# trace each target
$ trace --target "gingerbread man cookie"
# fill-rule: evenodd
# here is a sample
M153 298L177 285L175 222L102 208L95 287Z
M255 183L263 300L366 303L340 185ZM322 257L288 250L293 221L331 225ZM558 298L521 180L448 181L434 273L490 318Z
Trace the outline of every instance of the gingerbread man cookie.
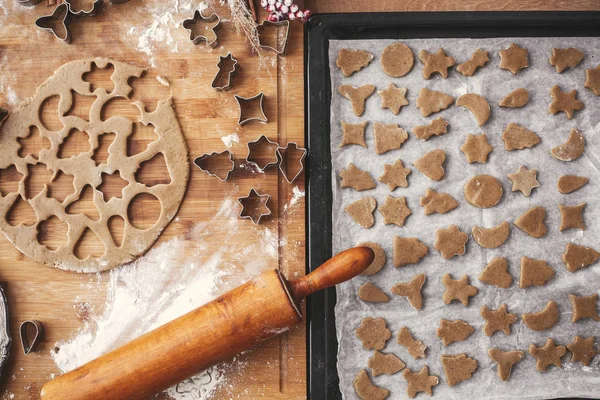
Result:
M495 332L500 331L504 332L507 336L511 334L511 325L517 321L516 315L507 312L507 308L506 304L502 304L497 310L490 309L485 305L481 307L480 312L481 315L485 320L484 332L486 336L491 337Z
M421 50L419 53L419 59L424 65L422 70L422 74L425 79L430 79L432 74L437 73L441 75L445 79L448 75L448 68L454 66L455 62L454 58L450 56L446 56L444 49L440 48L436 53L430 53L425 50Z
M443 302L447 305L456 300L460 301L464 306L468 306L470 297L474 296L478 293L478 289L474 286L470 285L468 275L464 275L461 279L453 280L450 274L445 274L442 278L442 282L446 289L442 297Z
M569 120L571 120L573 116L575 111L581 110L585 107L583 102L577 99L577 90L573 90L569 92L563 92L557 84L551 88L550 94L553 100L549 107L549 113L554 115L560 112L564 112Z
M561 357L566 354L566 350L565 346L556 346L552 338L548 338L545 345L542 347L538 347L534 344L531 344L529 348L529 353L536 358L536 367L539 372L545 372L550 365L554 365L559 368L562 368L562 362Z
M423 366L420 371L416 373L407 368L404 370L403 375L408 384L407 389L407 393L410 398L414 398L419 392L427 393L431 397L433 394L432 387L439 384L439 378L434 375L429 375L428 366Z

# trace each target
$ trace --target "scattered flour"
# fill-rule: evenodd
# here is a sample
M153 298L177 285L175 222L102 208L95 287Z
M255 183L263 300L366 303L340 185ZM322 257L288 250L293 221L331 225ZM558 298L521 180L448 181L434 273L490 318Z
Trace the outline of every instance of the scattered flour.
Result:
M170 87L170 83L165 77L158 75L156 78L157 81L162 85L166 87Z
M238 134L237 133L233 133L231 134L230 134L221 138L222 141L227 148L231 148L234 143L239 143L240 139Z
M293 195L289 203L284 206L284 210L286 210L289 208L293 207L301 198L305 197L305 191L301 190L297 185L293 189Z

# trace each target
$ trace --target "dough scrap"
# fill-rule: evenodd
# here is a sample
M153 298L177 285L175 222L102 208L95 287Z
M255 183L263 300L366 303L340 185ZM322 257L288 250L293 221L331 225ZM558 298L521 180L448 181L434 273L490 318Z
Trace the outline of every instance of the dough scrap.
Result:
M384 109L389 109L394 115L398 115L402 107L407 105L410 103L406 98L407 88L400 88L396 87L393 83L390 83L387 89L378 91L378 95L380 96L382 101L381 108Z
M540 187L540 183L537 179L537 169L532 169L528 170L525 166L521 165L517 172L508 174L508 178L512 181L512 192L519 191L526 197L529 197L533 189Z
M536 238L540 238L546 235L547 229L544 221L546 214L546 210L542 207L538 206L530 209L524 213L519 217L515 220L514 225L530 236Z
M589 182L589 178L587 177L572 175L564 175L559 178L557 182L557 187L559 192L563 194L568 194L573 192L585 186Z
M366 283L359 287L357 294L359 298L363 301L371 303L375 303L388 302L390 298L379 288L371 283Z
M407 204L405 197L399 197L387 196L387 197L383 205L380 206L379 211L384 218L384 223L387 225L392 224L396 225L400 227L404 226L407 217L411 215L412 213Z
M386 343L391 337L391 331L387 328L385 319L381 318L376 318L364 317L360 325L356 330L356 337L361 340L363 347L367 350L373 349L377 350L381 350L385 347Z
M572 308L572 322L574 323L582 319L590 318L596 321L600 321L600 317L598 313L596 305L598 294L594 293L593 295L587 296L577 296L573 294L569 294L569 300L571 304Z
M517 350L507 351L503 351L497 348L490 348L488 351L488 355L497 365L498 375L502 381L507 381L511 375L512 367L523 359L525 355L524 351Z
M488 101L481 95L470 93L462 95L457 99L456 104L457 106L468 109L472 113L476 120L479 126L481 126L485 124L489 118L491 111Z
M455 281L450 274L445 274L442 278L442 282L446 289L442 297L443 302L447 305L456 300L460 301L464 306L468 306L470 297L474 296L478 293L478 289L474 286L470 285L468 275L463 275L463 277Z
M469 164L474 163L487 163L487 159L489 154L493 149L487 140L486 134L482 134L478 135L468 134L467 138L465 142L460 148L460 149L465 155Z
M450 195L446 193L439 193L432 189L427 189L425 196L420 198L420 204L424 209L425 215L429 215L435 213L444 214L458 207L458 202Z
M345 209L345 212L359 225L364 228L367 229L373 226L375 221L373 214L377 205L375 198L368 196L349 204Z
M569 120L571 120L575 111L581 110L585 107L583 102L577 99L577 90L573 90L570 92L563 92L557 84L551 88L550 94L553 100L549 107L549 113L554 115L560 112L564 112Z
M499 67L506 70L510 71L515 76L519 70L529 67L528 54L528 50L523 48L513 42L508 48L504 50L500 50L499 53L501 60Z
M399 149L408 138L408 133L396 124L384 124L379 122L375 122L374 127L374 134L375 150L378 155L383 154L389 151Z
M578 245L571 243L567 243L565 250L562 256L562 259L565 264L568 271L575 272L580 269L585 268L597 262L600 257L600 253L593 249L588 247Z
M372 177L369 172L362 170L358 168L352 163L350 163L347 168L340 171L339 175L341 179L341 188L352 188L358 191L362 191L372 189L376 187L376 183Z
M542 347L538 347L534 344L530 344L529 349L529 353L536 358L536 367L539 372L545 372L550 365L554 365L559 368L562 368L562 364L561 357L566 354L566 350L565 346L556 346L552 338L548 338L544 346Z
M444 176L445 172L443 166L446 159L446 154L443 150L439 149L435 149L427 153L414 162L414 166L422 173L430 179L436 181L441 180Z
M407 176L412 172L409 168L405 168L403 164L402 160L398 159L394 164L384 164L384 174L379 178L379 182L387 184L390 191L394 191L398 187L406 188L408 185Z
M541 331L546 330L551 328L558 322L560 313L556 302L552 301L549 301L543 310L536 313L526 313L522 314L522 319L525 324L531 329L537 331Z
M502 139L504 143L506 151L520 150L533 147L540 143L541 139L537 134L515 123L510 123L502 134Z
M469 324L464 321L460 320L453 320L441 319L439 328L436 331L437 336L441 339L444 346L448 346L455 342L460 342L465 340L473 333L475 329Z
M551 151L553 157L558 160L567 162L575 160L580 157L584 153L585 145L585 139L582 133L576 129L572 128L568 139L565 143L553 148Z
M396 42L386 47L381 54L381 65L384 72L391 77L402 77L409 73L413 66L414 62L414 56L412 50L406 45L400 42Z
M471 56L469 60L457 66L456 70L464 76L468 76L469 77L473 76L477 69L486 65L489 61L489 55L488 51L477 49Z
M555 270L547 264L547 262L543 260L537 260L524 256L521 258L520 269L520 277L519 284L520 288L525 288L533 286L545 286L547 282L555 276Z
M468 203L479 208L490 208L499 203L502 197L503 191L502 185L500 183L495 177L488 175L477 175L472 178L465 184L464 191L464 196Z
M360 246L364 246L368 247L372 249L374 253L374 258L372 262L366 270L361 273L361 275L369 276L374 275L377 273L385 266L387 258L384 250L379 244L372 242L364 242L357 245Z
M448 75L448 68L449 68L455 65L455 61L453 57L449 56L446 56L444 49L440 48L436 53L430 53L425 50L420 50L419 55L419 59L424 65L422 70L422 74L425 79L430 79L432 74L437 73L441 75L445 79Z
M577 362L581 362L585 366L589 366L592 360L598 353L597 349L594 342L595 338L592 336L585 338L579 337L581 336L576 336L572 342L566 346L568 350L572 353L571 358L571 363Z
M426 274L418 274L412 278L409 282L401 282L395 285L391 288L391 292L396 295L406 297L409 302L414 309L420 310L423 306L423 300L421 290L426 280Z
M474 372L478 366L478 362L474 359L470 358L464 353L456 355L449 355L445 354L441 356L441 361L448 385L449 387L454 386L463 381L471 379Z
M348 77L366 67L370 64L374 57L372 53L364 50L346 49L340 49L338 55L336 62L336 66L341 70L342 74L346 77Z
M586 78L584 86L592 91L596 96L600 96L600 64L593 68L586 69L585 74L586 72Z
M559 227L559 231L563 231L567 229L573 229L586 230L586 226L583 217L583 211L587 203L583 203L573 206L567 206L559 203L559 208L561 216L561 222Z
M503 302L497 310L489 308L485 305L481 307L480 312L481 316L485 319L484 332L485 336L491 337L495 332L500 331L504 332L507 336L511 334L511 325L517 321L517 316L507 312L507 306Z
M375 86L368 84L358 87L354 87L350 85L341 85L338 90L341 95L347 99L351 101L353 111L356 116L361 116L364 112L366 99L372 95L375 90Z
M583 59L585 55L583 52L575 48L570 47L566 49L554 48L552 50L552 54L549 59L550 65L555 66L557 73L562 73L565 69L570 68L575 68Z
M492 285L501 288L509 288L512 284L513 280L512 276L508 271L508 262L506 258L502 257L496 257L487 264L485 268L479 276L479 280L489 285Z
M427 117L432 114L447 109L450 105L454 103L454 97L451 96L445 93L430 90L426 88L422 88L419 93L416 103L417 108L419 108L422 116Z
M374 377L384 374L387 375L392 375L400 371L406 367L405 363L399 358L393 354L389 353L387 354L375 351L373 356L368 360L368 367L371 368L371 372Z
M428 252L428 247L417 238L404 238L396 236L394 238L394 263L395 267L399 267L411 264L417 264L422 258L426 256Z
M447 133L448 121L440 117L438 117L427 125L421 126L417 126L412 129L413 134L419 139L424 141L428 140L431 136L439 136Z
M499 102L499 107L512 108L520 108L525 106L529 101L529 93L526 89L522 88L518 88L510 93Z
M402 346L406 348L409 353L415 360L419 358L426 358L425 354L427 347L423 342L414 338L410 331L407 327L402 327L399 332L397 338L397 343Z
M446 228L441 228L436 231L436 239L434 243L434 248L439 251L444 259L450 259L458 255L463 255L466 251L466 244L468 240L468 235L460 230L456 225L452 225Z
M439 378L434 375L429 375L428 365L427 367L426 365L422 367L420 371L416 373L407 368L404 370L403 375L404 378L408 384L407 389L407 393L410 398L414 398L420 392L425 393L432 397L433 393L432 388L439 384Z
M490 228L486 228L475 226L473 226L472 231L472 236L476 243L482 247L490 249L496 248L500 246L505 243L509 236L510 232L510 226L508 222L504 221L497 226Z
M340 147L353 144L361 146L366 148L367 146L365 140L365 128L367 124L367 121L363 121L362 123L355 124L351 124L341 121L342 133L342 140L339 146Z
M356 394L363 400L384 400L389 396L390 392L389 390L379 387L373 384L370 379L366 371L364 369L359 371L354 380L353 384Z

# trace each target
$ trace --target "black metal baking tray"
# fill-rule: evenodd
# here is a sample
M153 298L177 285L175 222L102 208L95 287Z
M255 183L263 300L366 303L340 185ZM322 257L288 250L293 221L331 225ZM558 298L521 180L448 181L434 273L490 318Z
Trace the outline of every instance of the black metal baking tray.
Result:
M517 37L600 36L600 12L420 12L409 13L316 14L310 18L305 27L305 130L309 156L307 170L307 268L310 272L332 256L332 194L330 144L330 110L331 88L328 53L328 40L425 38L462 37L476 38L495 37ZM337 342L335 329L334 310L336 299L335 288L312 295L307 301L307 324L308 372L307 376L308 394L311 399L341 399L336 363L337 359Z

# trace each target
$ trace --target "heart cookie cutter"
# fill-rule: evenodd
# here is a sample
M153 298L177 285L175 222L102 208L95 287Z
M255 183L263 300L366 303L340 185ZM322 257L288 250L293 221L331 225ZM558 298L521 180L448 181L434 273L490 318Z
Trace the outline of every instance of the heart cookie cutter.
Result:
M263 217L271 215L271 211L268 205L271 198L270 194L259 194L253 187L247 196L238 198L238 202L242 205L242 209L239 215L240 218L250 219L254 224L258 225Z
M230 177L235 168L234 157L232 152L228 150L219 153L215 152L208 154L204 154L194 159L194 164L201 170L211 176L216 177L223 182L227 181ZM224 154L228 154L228 159L231 165L229 170L227 170L225 176L223 177L219 173L219 171L212 172L206 162L212 158L224 155Z
M239 113L238 124L242 126L249 122L256 121L263 123L267 123L268 121L264 111L264 93L260 93L250 98L245 98L237 95L233 95L239 107ZM257 115L252 116L247 114L254 111ZM258 107L255 105L258 101ZM258 112L256 112L256 108L258 108Z
M63 0L69 6L69 10L74 16L79 17L88 17L96 15L100 10L105 0L96 0L92 2L91 8L87 9L81 9L77 12L73 11L73 6L72 4L73 0Z
M190 31L190 39L194 44L198 44L204 41L209 46L213 48L218 45L218 37L216 32L220 27L220 17L215 13L213 13L207 17L204 17L200 11L196 10L192 18L184 20L182 24L183 28ZM195 26L200 23L206 24L205 30L210 30L211 34L210 37L205 34L195 32Z
M265 50L274 52L278 55L285 55L290 32L290 21L286 20L275 22L265 20L263 23L257 26L257 30L259 41L259 47ZM275 45L266 44L266 32L275 29ZM278 39L279 37L279 32L282 27L284 31L282 44L280 44Z
M237 73L240 66L236 58L234 58L230 52L225 57L221 56L219 61L217 64L218 71L213 80L210 86L214 89L227 91L232 87L233 83L233 78ZM224 83L220 84L225 76L227 77Z
M66 43L70 43L72 39L70 28L72 17L68 3L62 3L54 9L52 14L40 17L35 21L35 25L39 28L50 32L58 39ZM61 21L64 32L59 32L54 25L51 24L55 21Z
M40 343L44 336L44 329L43 325L40 321L36 320L25 320L20 326L20 337L24 354L27 355L35 350L38 344ZM30 339L30 336L28 330L29 326L35 328L33 338Z
M278 143L270 140L265 135L261 135L257 140L248 142L247 144L248 150L248 154L246 158L246 162L256 165L260 172L263 172L269 168L278 164L280 160L278 155L279 145ZM272 153L267 155L267 161L259 159L258 153L262 152Z
M279 165L279 169L284 177L288 183L293 183L301 174L305 168L305 159L307 155L307 149L298 147L297 143L293 142L288 142L285 147L279 147L276 152L277 154ZM288 168L288 161L293 161L295 157L297 159L300 166L298 170L295 175L290 178Z

